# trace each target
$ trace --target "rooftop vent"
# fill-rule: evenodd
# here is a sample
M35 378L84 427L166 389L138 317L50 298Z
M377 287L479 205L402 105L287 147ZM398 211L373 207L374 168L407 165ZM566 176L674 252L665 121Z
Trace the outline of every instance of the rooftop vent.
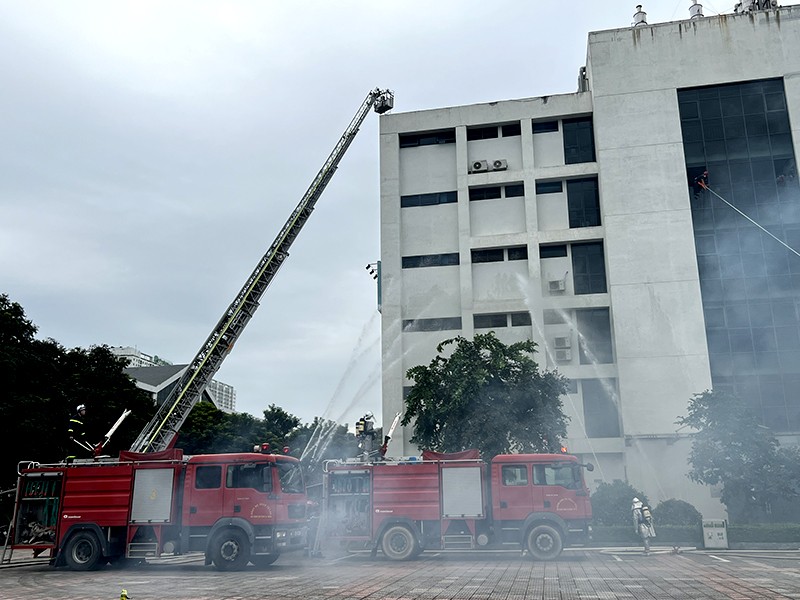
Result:
M637 12L633 16L633 21L632 26L636 27L639 26L647 26L646 16L646 12L642 11L642 5L636 5Z
M702 10L704 9L700 3L699 5L697 0L692 0L693 4L689 9L690 15L690 19L693 20L701 18L704 16Z

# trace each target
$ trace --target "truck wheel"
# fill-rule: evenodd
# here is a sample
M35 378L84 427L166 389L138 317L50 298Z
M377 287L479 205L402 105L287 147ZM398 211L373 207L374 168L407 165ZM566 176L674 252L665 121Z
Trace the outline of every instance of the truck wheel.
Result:
M416 555L417 551L417 544L414 536L407 526L401 525L395 525L386 530L382 539L382 550L385 556L392 560L406 560Z
M212 561L216 568L223 571L240 570L245 567L250 559L250 552L249 543L244 533L237 529L231 529L220 532L215 538L211 550L211 555Z
M265 568L271 565L278 559L280 555L279 553L274 553L276 554L251 556L250 561L258 568Z
M532 528L528 534L527 539L527 549L532 557L539 560L551 560L559 556L563 548L563 543L560 533L554 528L548 525L539 525Z
M69 569L77 571L87 571L97 568L101 557L101 548L96 536L90 532L78 532L70 538L65 547L65 560Z

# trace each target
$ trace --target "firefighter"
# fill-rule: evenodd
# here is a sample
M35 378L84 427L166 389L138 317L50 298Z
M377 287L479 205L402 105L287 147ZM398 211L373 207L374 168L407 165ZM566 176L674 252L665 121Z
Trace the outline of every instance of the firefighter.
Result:
M649 554L650 548L650 539L656 537L651 511L648 506L644 505L640 499L634 497L632 501L632 508L631 506L634 527L637 534L641 537L644 547L645 554Z
M86 413L86 406L81 404L76 407L76 413L70 418L68 426L68 434L71 450L75 450L74 446L77 445L87 451L91 446L86 440L86 430L84 421Z

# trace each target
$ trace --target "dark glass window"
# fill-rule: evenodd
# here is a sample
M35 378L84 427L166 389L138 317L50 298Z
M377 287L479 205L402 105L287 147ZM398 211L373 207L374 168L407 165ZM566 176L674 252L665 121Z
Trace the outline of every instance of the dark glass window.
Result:
M281 488L284 493L293 493L297 494L305 492L305 487L303 482L302 469L300 463L279 461L277 464Z
M558 245L544 245L540 246L539 250L540 258L546 258L567 257L567 246L564 244L560 244Z
M532 125L532 133L536 134L541 133L545 133L558 132L559 128L558 121L543 121L539 122L534 122Z
M570 228L600 226L600 214L598 181L596 177L567 180L567 191L569 222Z
M401 207L405 208L408 207L429 206L457 202L457 191L449 191L447 192L441 192L421 194L401 196Z
M536 195L540 194L559 193L563 191L562 181L536 181Z
M217 489L221 487L222 483L222 467L217 465L211 466L197 466L195 473L195 489Z
M580 118L566 119L562 121L563 133L563 139L565 158L565 164L574 164L595 161L595 152L593 134L593 122L591 117L582 117Z
M511 319L511 327L522 326L532 326L532 321L530 312L517 312L515 313L510 313Z
M404 148L429 145L455 143L455 129L447 129L438 131L401 134L399 137L399 142L400 148Z
M609 308L594 308L590 309L575 309L575 320L580 338L579 351L581 364L607 364L613 362L613 353L609 312Z
M459 253L449 253L447 254L423 255L402 257L402 268L417 268L443 266L453 266L459 264Z
M406 332L426 332L461 329L462 323L460 317L448 317L444 318L432 318L403 320L403 330Z
M497 138L498 136L498 126L490 126L488 127L476 127L467 129L467 140L470 141Z
M773 79L678 91L685 157L713 387L730 391L750 400L759 412L763 424L779 432L800 431L800 399L796 392L800 378L800 316L796 299L800 290L795 257L725 203L693 183L696 176L708 170L708 187L795 248L800 240L789 241L800 226L800 193L782 79Z
M473 249L471 252L471 259L472 263L499 262L504 261L504 250L501 248L496 248L494 249Z
M524 184L520 183L520 184L505 185L505 197L524 197Z
M528 254L527 246L521 246L519 247L512 247L508 248L508 261L521 260L527 260Z
M528 467L525 465L503 465L501 469L502 475L502 484L505 486L528 486Z
M247 488L256 490L260 492L272 492L272 467L271 463L245 463L247 464L228 465L226 473L226 488Z
M521 127L519 122L511 124L503 125L501 129L503 137L521 136Z
M469 200L473 201L477 200L494 199L501 198L501 186L494 186L490 187L469 188Z
M620 437L619 415L616 388L616 380L585 379L581 381L584 421L587 437L592 438Z
M575 295L584 294L607 293L603 246L602 242L589 242L571 244L573 272L574 291Z
M475 314L473 317L473 324L475 329L488 328L502 328L507 327L507 316L504 312L499 314Z

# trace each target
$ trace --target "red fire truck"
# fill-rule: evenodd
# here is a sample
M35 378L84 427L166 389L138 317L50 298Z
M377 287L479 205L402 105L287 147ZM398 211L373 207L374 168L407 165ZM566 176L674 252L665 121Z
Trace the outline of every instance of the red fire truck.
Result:
M207 455L185 457L178 448L143 454L122 451L118 459L96 459L51 465L29 464L20 469L16 512L10 535L11 550L32 550L35 557L47 552L51 564L77 570L89 570L110 562L200 551L205 553L206 562L221 570L237 570L251 562L257 566L270 565L284 551L304 548L306 539L306 495L299 460L289 456L253 453Z
M479 459L476 450L457 454L423 453L422 459L380 460L372 463L340 462L326 464L321 528L326 538L346 545L361 544L376 553L379 547L386 557L396 560L410 559L427 549L452 550L519 548L539 560L550 560L560 555L564 546L584 544L590 537L592 510L582 469L593 470L592 464L580 464L576 456L564 454L518 454L498 455L488 463Z

